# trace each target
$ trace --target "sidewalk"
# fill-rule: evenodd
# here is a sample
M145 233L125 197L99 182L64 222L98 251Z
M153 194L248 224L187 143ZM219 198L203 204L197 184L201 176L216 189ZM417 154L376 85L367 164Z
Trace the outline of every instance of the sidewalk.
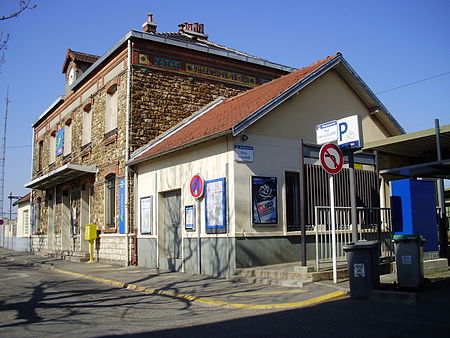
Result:
M346 286L310 284L306 285L302 288L294 288L242 283L204 275L197 275L179 272L163 272L148 268L131 266L127 267L107 262L80 263L34 255L28 252L16 252L0 247L0 257L32 266L36 266L56 272L80 278L85 278L120 288L125 288L145 293L162 295L213 306L220 306L244 309L285 309L302 307L340 298L347 297L348 290Z
M78 263L52 258L48 258L25 252L15 252L8 249L0 248L0 257L32 266L36 266L56 272L80 278L85 278L120 288L125 288L145 293L162 295L213 306L220 306L244 309L283 309L303 307L336 299L347 297L349 289L348 280L342 280L335 284L329 281L308 284L301 288L294 288L243 283L231 281L223 278L215 278L204 275L197 275L179 272L163 272L148 268L131 266L127 267L107 262L85 263ZM375 299L389 302L400 302L414 304L411 299L425 303L442 299L442 291L448 294L448 290L441 290L442 280L450 281L450 270L446 272L432 275L426 275L427 281L424 291L405 293L393 292L394 288L395 275L384 275L380 278L382 283L381 297Z

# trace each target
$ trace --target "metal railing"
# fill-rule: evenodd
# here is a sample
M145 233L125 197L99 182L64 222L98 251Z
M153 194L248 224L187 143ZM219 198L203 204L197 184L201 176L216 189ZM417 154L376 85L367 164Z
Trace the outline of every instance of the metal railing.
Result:
M379 240L381 243L381 259L391 259L393 256L391 211L390 208L360 207L357 210L357 226L358 240ZM315 206L315 223L314 227L316 244L316 270L319 270L321 266L332 263L332 240L331 217L331 208L328 206ZM336 237L336 253L337 261L345 261L345 255L343 247L352 241L352 232L351 211L351 207L335 207Z

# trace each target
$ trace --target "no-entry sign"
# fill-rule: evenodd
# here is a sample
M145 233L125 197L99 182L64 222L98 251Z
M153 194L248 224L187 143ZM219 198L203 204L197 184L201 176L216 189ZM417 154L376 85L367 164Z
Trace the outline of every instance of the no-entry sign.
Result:
M204 187L204 182L203 178L199 175L197 174L192 177L190 183L190 189L191 195L195 198L199 198L203 195Z
M342 168L344 162L344 158L342 153L339 147L334 144L330 143L322 146L320 150L319 156L321 164L325 171L331 174L336 174L340 172Z

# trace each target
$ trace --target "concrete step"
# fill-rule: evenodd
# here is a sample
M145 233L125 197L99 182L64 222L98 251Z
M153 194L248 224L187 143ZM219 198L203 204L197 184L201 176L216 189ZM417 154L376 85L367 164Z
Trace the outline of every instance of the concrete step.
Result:
M263 269L236 269L236 274L240 276L247 277L267 278L274 279L301 279L307 277L304 273L300 272L290 271L277 270Z
M254 277L235 275L231 277L230 276L229 280L245 283L259 284L264 285L271 285L289 287L302 287L307 284L314 282L312 279L282 279L270 278Z
M80 251L60 251L62 252L55 253L55 257L66 260L74 262L85 262L89 261L89 254L88 252Z

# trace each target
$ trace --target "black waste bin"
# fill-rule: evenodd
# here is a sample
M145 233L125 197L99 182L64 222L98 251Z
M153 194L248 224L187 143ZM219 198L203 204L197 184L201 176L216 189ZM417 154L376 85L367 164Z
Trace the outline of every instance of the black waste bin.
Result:
M397 275L397 281L400 288L422 288L424 283L423 262L423 245L425 241L421 235L408 234L406 235L394 235L393 240L395 244L395 256Z
M358 241L354 243L350 243L343 248L346 253L350 287L350 293L352 298L366 299L369 298L371 290L379 288L380 281L380 268L379 264L380 254L380 241Z

